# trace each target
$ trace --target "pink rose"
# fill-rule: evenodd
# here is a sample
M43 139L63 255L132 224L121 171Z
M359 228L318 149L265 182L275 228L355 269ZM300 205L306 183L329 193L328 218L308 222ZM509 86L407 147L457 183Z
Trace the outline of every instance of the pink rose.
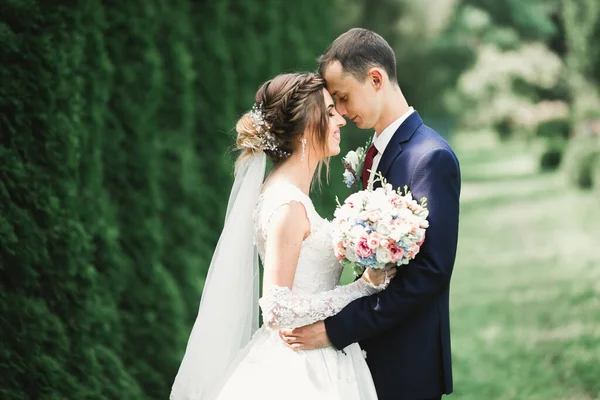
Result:
M380 244L381 239L379 235L375 231L368 236L367 244L369 248L373 250L378 248Z
M408 254L409 259L414 259L417 254L418 254L420 249L415 243L411 244Z
M355 249L358 256L362 258L366 258L370 257L373 253L371 249L368 244L368 240L367 236L362 236L355 246Z
M390 242L388 245L388 250L390 251L392 259L392 262L396 263L398 261L402 259L404 255L404 251L402 247L396 246L398 245L394 242Z

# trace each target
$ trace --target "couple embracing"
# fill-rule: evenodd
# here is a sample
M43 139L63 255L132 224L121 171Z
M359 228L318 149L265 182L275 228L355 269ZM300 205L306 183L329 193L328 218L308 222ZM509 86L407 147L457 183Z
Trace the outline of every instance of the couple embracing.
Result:
M254 107L237 122L237 146L240 151L224 226L208 272L198 315L171 393L171 400L317 399L322 400L403 400L436 399L453 391L450 341L449 288L457 247L459 212L460 172L458 160L447 142L425 123L405 99L397 82L395 54L386 41L375 32L355 27L337 38L319 59L319 74L282 74L264 83L256 94ZM394 188L407 186L416 198L427 197L429 210L427 236L417 256L407 265L396 268L366 269L360 278L347 285L339 285L342 268L333 251L331 222L318 215L309 196L311 187L331 157L340 154L340 128L345 125L348 118L359 128L376 131L365 157L362 178L364 186L379 172ZM258 296L258 256L263 264L262 298ZM271 173L265 179L266 157L274 163ZM262 310L264 324L258 329L258 307Z

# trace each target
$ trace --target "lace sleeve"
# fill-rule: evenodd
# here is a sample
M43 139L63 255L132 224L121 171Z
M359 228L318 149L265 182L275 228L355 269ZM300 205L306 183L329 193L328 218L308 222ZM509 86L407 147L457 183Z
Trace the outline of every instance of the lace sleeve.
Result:
M309 294L303 295L293 294L288 287L273 286L267 290L259 302L263 315L263 322L272 328L294 328L308 325L327 318L338 313L343 308L355 299L377 293L379 290L360 279L350 284L339 286L332 290L316 294Z

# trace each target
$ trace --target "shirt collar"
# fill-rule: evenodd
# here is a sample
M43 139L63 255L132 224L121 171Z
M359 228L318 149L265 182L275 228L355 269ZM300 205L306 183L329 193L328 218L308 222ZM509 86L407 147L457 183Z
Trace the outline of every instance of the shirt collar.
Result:
M387 146L395 133L400 126L414 111L414 107L409 107L409 109L400 117L385 128L379 136L375 134L373 140L373 144L376 148L379 154L383 154Z

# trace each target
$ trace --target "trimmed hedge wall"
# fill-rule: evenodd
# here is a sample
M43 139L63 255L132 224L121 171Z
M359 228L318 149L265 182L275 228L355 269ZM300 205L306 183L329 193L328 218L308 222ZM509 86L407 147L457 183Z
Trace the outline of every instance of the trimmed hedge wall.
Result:
M238 116L251 107L258 84L281 71L315 69L315 59L332 39L333 6L317 0L286 2L237 1L195 2L182 0L110 1L91 0L55 2L36 0L8 0L0 5L1 86L0 91L0 336L1 340L0 399L166 399L197 312L202 284L222 223L232 176L232 129Z

